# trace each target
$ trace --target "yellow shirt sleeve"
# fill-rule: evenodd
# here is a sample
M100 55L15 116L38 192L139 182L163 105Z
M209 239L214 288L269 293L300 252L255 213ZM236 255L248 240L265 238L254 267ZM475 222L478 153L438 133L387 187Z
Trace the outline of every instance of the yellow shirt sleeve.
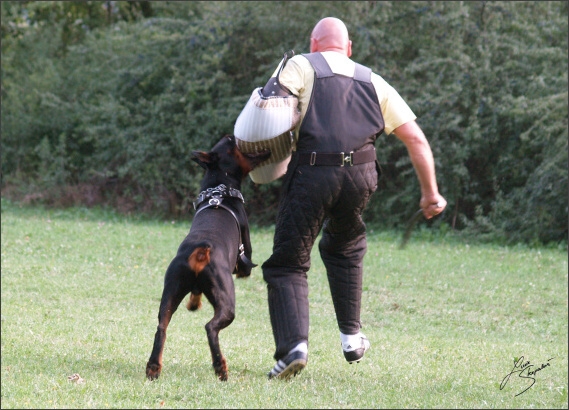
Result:
M375 87L384 121L384 131L386 135L390 134L399 126L416 119L416 116L407 104L395 89L390 85L380 76L372 72L372 83Z

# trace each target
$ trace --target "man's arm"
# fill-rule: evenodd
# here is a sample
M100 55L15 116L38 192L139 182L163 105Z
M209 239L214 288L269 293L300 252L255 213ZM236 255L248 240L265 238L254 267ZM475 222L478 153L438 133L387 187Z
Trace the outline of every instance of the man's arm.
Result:
M429 144L423 132L415 121L410 121L394 129L393 133L405 144L419 180L421 188L421 195L420 206L423 211L425 218L429 219L443 211L447 203L445 199L439 194L438 189L435 172L434 158Z

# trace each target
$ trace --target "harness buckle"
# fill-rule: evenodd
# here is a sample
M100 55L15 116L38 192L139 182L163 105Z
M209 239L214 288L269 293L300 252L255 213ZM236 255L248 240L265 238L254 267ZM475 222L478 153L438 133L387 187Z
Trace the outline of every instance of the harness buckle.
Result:
M316 159L316 152L312 152L310 158L310 165L313 166L315 165Z
M352 151L348 154L350 155L345 155L344 151L340 153L342 157L342 161L341 166L343 167L346 163L350 165L351 166L353 166L353 151Z
M209 200L209 205L216 206L218 206L221 202L219 198L215 197Z

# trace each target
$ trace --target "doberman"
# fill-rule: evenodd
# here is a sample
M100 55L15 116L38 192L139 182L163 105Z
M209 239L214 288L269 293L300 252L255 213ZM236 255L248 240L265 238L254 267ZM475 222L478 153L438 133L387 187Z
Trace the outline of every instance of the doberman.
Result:
M196 211L189 233L179 246L177 253L166 270L158 317L158 324L152 352L146 366L146 377L151 380L159 378L162 369L164 344L166 337L166 330L174 312L187 294L191 293L186 306L191 311L201 308L201 297L203 293L214 308L214 317L205 325L215 373L220 380L226 381L228 377L228 367L219 345L219 332L231 324L235 316L235 291L232 274L239 278L250 276L252 267L258 266L251 262L252 249L243 197L240 191L242 181L254 167L269 158L271 154L269 150L251 154L242 153L236 145L235 136L225 134L210 152L193 151L191 158L207 171L201 182L201 192L194 204Z

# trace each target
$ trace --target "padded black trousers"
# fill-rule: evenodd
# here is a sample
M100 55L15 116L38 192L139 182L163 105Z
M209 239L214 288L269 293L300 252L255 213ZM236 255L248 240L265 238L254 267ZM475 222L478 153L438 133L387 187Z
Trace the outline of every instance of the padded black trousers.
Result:
M361 216L373 192L377 189L378 173L374 162L345 167L325 166L295 165L296 159L294 154L284 179L275 231L273 253L262 266L264 279L267 283L269 312L276 348L274 358L278 361L300 342L308 343L309 323L309 307L307 273L310 267L310 254L317 237L322 229L322 237L319 243L319 250L326 269L338 326L343 334L356 334L361 328L360 318L363 272L363 259L367 249L366 228Z

